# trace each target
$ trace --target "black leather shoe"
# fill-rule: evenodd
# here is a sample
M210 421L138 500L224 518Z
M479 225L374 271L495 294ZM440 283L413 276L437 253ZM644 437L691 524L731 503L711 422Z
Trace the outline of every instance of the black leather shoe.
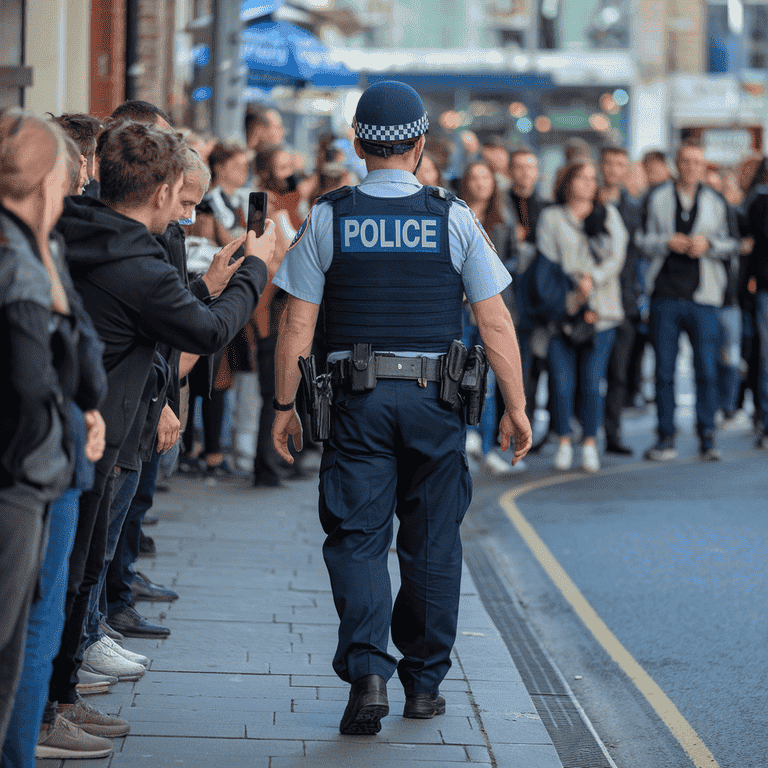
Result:
M108 616L108 622L111 627L127 637L148 638L164 638L170 635L170 629L163 626L150 624L144 617L140 616L136 610L131 607L126 607Z
M253 478L253 487L282 488L284 485L279 475L273 472L263 471L255 471Z
M353 682L350 691L348 703L340 723L339 729L342 734L355 735L370 735L378 733L381 729L380 720L388 714L389 709L386 686L386 681L380 675L367 675Z
M163 587L152 582L142 573L136 571L131 587L131 593L132 601L169 602L177 600L179 596L175 591Z
M438 694L420 693L415 694L406 695L406 701L403 713L403 718L420 719L430 719L438 715L444 714L446 710L446 703L444 698Z
M633 455L633 450L627 446L619 442L606 442L605 453L624 456L629 456Z

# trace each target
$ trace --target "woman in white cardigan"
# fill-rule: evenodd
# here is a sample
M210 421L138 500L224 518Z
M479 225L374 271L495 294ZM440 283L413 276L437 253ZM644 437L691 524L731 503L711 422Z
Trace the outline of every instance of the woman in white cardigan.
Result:
M577 345L560 331L551 339L548 354L550 373L554 380L553 429L560 439L553 466L560 470L569 470L573 460L570 423L574 411L577 377L581 387L581 420L583 431L582 469L595 473L600 467L596 443L597 430L602 422L604 410L604 380L618 325L624 318L619 278L625 259L628 236L619 213L614 206L596 204L597 180L595 165L588 161L578 161L561 170L555 183L555 197L557 204L541 212L536 245L543 256L559 265L572 280L573 290L566 297L567 314L572 317L582 314L584 321L595 329L591 341Z

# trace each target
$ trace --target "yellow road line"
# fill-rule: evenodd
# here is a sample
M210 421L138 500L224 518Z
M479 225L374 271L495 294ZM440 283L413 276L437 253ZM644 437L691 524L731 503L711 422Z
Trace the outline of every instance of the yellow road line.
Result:
M691 726L654 680L647 673L621 643L597 614L542 540L517 507L516 499L529 492L553 485L584 478L581 474L566 474L552 477L522 485L504 494L500 500L501 506L538 561L596 639L638 688L687 753L696 768L719 768L717 761ZM631 465L625 468L632 469Z

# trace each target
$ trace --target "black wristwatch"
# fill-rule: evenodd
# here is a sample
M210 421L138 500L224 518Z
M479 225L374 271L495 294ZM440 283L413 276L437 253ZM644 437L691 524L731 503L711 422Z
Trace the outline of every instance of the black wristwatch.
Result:
M286 412L287 411L293 410L295 401L288 404L280 404L276 397L273 400L273 406L274 410Z

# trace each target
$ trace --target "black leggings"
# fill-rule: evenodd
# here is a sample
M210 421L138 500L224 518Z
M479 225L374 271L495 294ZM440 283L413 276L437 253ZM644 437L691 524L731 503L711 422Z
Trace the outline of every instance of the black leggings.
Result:
M189 451L194 441L194 407L197 396L202 397L202 415L204 439L204 455L216 454L221 453L221 439L226 391L212 390L208 397L208 381L207 370L205 366L196 366L189 375L190 393L189 418L184 435L184 442L185 450Z

